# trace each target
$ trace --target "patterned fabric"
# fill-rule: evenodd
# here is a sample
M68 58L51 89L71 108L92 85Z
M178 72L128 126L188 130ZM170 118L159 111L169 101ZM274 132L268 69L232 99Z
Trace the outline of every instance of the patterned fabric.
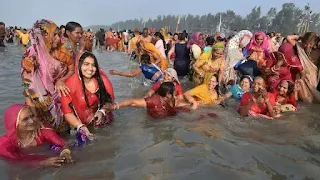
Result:
M24 93L25 97L29 98L38 110L39 115L49 124L56 129L60 126L63 119L63 115L61 109L60 99L58 94L55 89L55 82L66 74L67 70L67 66L63 63L53 58L49 53L51 46L51 41L50 39L51 35L57 28L56 24L50 21L46 20L38 20L34 25L30 32L31 42L31 47L27 49L22 58L21 65L21 76L23 81Z
M232 80L236 81L237 79L236 73L234 69L234 66L244 57L242 53L242 49L241 50L240 45L242 48L245 47L250 41L252 37L253 36L251 32L247 30L242 30L230 40L226 47L225 54L226 61L225 62L224 79L225 83L227 83L231 80Z

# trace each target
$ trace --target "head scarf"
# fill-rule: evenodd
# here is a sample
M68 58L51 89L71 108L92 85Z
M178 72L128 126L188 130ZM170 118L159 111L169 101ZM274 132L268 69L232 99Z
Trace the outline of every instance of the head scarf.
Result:
M234 36L229 42L227 46L227 49L238 49L242 44L242 47L245 47L250 41L253 35L252 34L249 30L243 30L241 31Z
M54 32L56 28L56 24L50 21L42 19L36 22L31 29L30 34L31 46L27 50L23 56L21 74L22 74L24 86L26 87L26 95L33 101L37 101L41 103L34 104L39 108L40 108L45 112L49 111L52 118L54 120L53 125L59 125L62 118L62 113L61 108L60 99L59 95L55 89L55 84L56 80L64 76L67 71L67 66L62 66L60 62L51 56L49 52L51 47L51 43L50 36Z
M194 44L198 45L201 49L204 49L205 45L205 44L204 40L199 36L203 35L199 32L194 32L196 33L193 33L189 41L188 40L187 48L192 48L190 47Z
M284 61L291 67L296 67L300 68L301 67L302 69L302 65L298 57L295 55L293 47L290 43L283 43L279 48L279 53L283 54L284 58Z
M215 43L212 48L214 50L222 49L223 51L225 49L225 45L224 42L217 42L219 43Z
M265 51L267 51L269 48L269 41L267 35L263 32L261 31L259 31L255 33L252 39L249 44L248 44L246 48L247 50L251 50L253 46L258 46L256 40L256 39L258 36L262 36L263 38L263 43L259 46Z
M3 158L18 161L18 162L27 161L31 165L35 165L40 164L38 163L46 158L46 157L38 155L24 154L22 153L20 148L18 144L18 140L17 129L21 111L26 107L25 105L21 104L14 104L16 105L12 105L5 110L4 117L4 124L6 132L5 136L0 137L0 156Z

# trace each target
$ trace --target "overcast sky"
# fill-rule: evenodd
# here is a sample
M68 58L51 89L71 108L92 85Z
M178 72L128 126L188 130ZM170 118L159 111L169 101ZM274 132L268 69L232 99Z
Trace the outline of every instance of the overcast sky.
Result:
M277 7L277 9L281 9L281 4L289 2L293 2L299 7L303 8L305 4L309 2L314 12L320 12L320 0L234 0L202 0L198 1L192 0L161 0L159 1L151 0L71 0L1 0L1 12L0 21L6 22L7 26L15 25L29 28L38 19L45 18L53 21L59 25L65 24L69 21L76 21L84 26L93 25L108 25L118 21L136 18L154 18L158 15L171 14L177 15L192 14L201 14L223 12L229 9L243 16L249 13L254 6L261 6L264 14L272 7Z

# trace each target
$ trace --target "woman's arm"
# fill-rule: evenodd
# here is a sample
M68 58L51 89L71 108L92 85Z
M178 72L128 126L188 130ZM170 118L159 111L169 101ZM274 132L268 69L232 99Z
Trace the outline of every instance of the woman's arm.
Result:
M141 73L142 72L141 68L137 68L132 71L130 72L122 72L115 70L110 70L110 74L115 75L117 75L127 77L135 77Z
M65 114L64 116L67 122L73 127L77 127L83 124L82 123L73 113L67 113L69 114Z
M65 82L66 80L67 79L73 75L75 71L75 68L73 63L72 65L68 66L68 70L67 74L63 77L57 80L60 81L58 80Z
M175 51L175 46L173 45L169 51L168 54L168 59L170 59L170 58Z
M229 91L222 97L222 101L229 99L232 95L233 94Z
M288 35L286 39L287 39L287 40L291 45L295 46L297 41L301 38L300 37L299 35Z
M192 104L192 108L195 109L197 109L199 105L197 101L192 97L189 91L187 91L184 95L185 99L191 104Z
M268 114L272 117L274 117L272 118L276 117L276 113L273 111L273 107L268 98L265 98L265 102L267 106L268 110Z
M193 67L195 71L199 74L203 72L203 71L200 70L200 66L201 68L205 63L207 61L201 60L202 61L198 60L194 63Z
M122 101L117 104L116 103L115 109L117 109L123 107L129 106L142 107L147 107L147 103L146 103L145 99L141 98L137 99L130 99Z
M250 112L251 107L254 103L252 100L248 103L240 106L239 111L240 115L243 116L248 116L249 110Z
M153 54L152 52L152 56L153 56L155 60L154 64L159 65L161 61L161 59L158 55L158 54L154 52Z

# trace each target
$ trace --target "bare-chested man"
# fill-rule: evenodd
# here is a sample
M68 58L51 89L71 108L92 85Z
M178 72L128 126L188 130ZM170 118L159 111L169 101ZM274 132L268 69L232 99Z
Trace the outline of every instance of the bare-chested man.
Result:
M140 41L151 43L152 41L152 36L149 35L148 28L144 28L141 36L140 37Z

